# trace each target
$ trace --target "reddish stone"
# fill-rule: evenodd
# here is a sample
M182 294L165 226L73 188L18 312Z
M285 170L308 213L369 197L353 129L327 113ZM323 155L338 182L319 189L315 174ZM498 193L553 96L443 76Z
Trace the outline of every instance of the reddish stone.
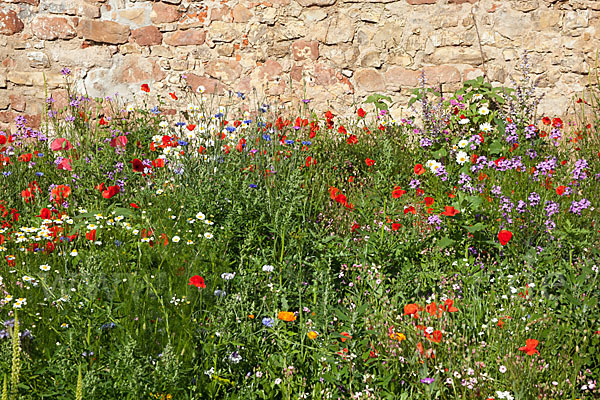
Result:
M299 65L294 65L291 69L290 73L290 77L294 80L297 81L301 81L303 77L303 66Z
M299 61L304 60L309 58L314 61L314 60L318 59L319 53L319 46L318 41L298 40L292 44L292 51L294 60Z
M249 21L253 14L248 8L240 4L237 4L233 9L233 16L234 22L244 23Z
M356 72L354 76L355 81L358 87L364 91L373 92L381 92L385 90L385 82L383 77L381 73L376 70L372 69L364 69Z
M269 59L263 65L259 67L259 75L261 79L265 79L271 81L278 77L280 77L283 70L281 65L275 60Z
M220 60L218 59L209 61L207 65L205 70L208 75L214 78L216 78L226 83L230 84L237 80L241 75L242 71L242 67L240 63L234 60Z
M326 67L322 64L316 64L314 68L314 72L315 84L321 86L327 86L335 84L337 81L336 74L336 70Z
M154 24L171 23L179 20L181 16L181 12L178 11L178 7L158 2L153 4L152 9L151 19Z
M165 78L166 74L155 61L149 58L145 58L136 54L129 54L124 56L123 61L118 67L115 72L116 81L119 83L148 83L152 81L159 81Z
M204 44L206 36L206 32L204 30L196 29L189 29L187 30L182 30L171 33L165 36L164 42L169 45L176 46L199 45Z
M461 81L461 75L459 71L454 67L446 65L440 65L442 66L425 67L424 71L427 82L434 84L456 83Z
M115 44L122 44L127 43L130 32L129 26L110 21L106 21L82 19L78 26L78 34L85 39L95 42Z
M194 92L197 90L199 86L203 86L205 89L205 94L223 93L227 87L221 82L214 78L199 76L191 73L187 75L187 82Z
M23 22L19 18L16 12L12 10L0 10L0 34L5 35L12 35L22 31L24 27Z
M458 4L469 3L473 4L477 2L479 0L449 0L449 4Z
M385 74L386 83L389 90L398 90L402 87L417 87L419 82L419 77L421 76L421 72L407 69L399 66L395 66L388 69Z
M160 45L162 42L162 34L158 28L154 26L146 26L132 31L132 36L134 40L138 45L143 46Z
M4 111L0 113L0 122L7 123L14 123L16 116L20 116L24 117L26 121L25 126L35 129L39 129L41 122L41 115L38 114L26 115L12 111Z
M41 16L34 19L31 24L31 28L33 35L40 39L45 40L68 39L74 38L77 33L75 29L68 19L61 17L47 17Z
M9 97L12 110L19 112L23 112L25 111L26 103L25 98L23 95L15 94L10 94Z
M224 19L228 21L230 20L231 10L229 7L225 6L224 7L211 10L211 15L210 17L211 21L219 21Z

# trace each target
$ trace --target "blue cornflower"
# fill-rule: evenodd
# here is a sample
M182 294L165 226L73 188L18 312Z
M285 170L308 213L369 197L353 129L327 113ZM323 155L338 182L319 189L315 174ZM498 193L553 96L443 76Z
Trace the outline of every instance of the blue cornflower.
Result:
M264 325L269 328L273 327L274 324L274 320L272 318L266 317L262 319L263 326Z
M238 99L239 98L241 98L243 100L245 99L245 95L243 93L239 92L237 92Z
M224 114L220 112L216 114L215 117L216 118L221 118L225 115Z
M244 120L243 123L248 125L252 123L252 120L250 119L246 120Z
M235 131L236 129L236 128L232 126L228 126L227 125L226 130L231 133Z
M290 145L294 144L294 140L288 140L290 139L286 140L285 139L285 144Z
M159 114L161 112L158 110L158 106L156 106L152 108L151 107L150 111L155 114Z
M184 146L188 145L188 142L187 142L183 140L179 140L178 143L179 145Z
M302 144L306 146L311 145L311 141L303 141Z
M44 156L44 153L38 153L37 156L40 157L40 158Z
M35 175L39 177L44 176L44 173L42 172L36 172Z
M252 188L257 188L257 185L255 184L250 184L249 187Z
M270 135L266 134L262 134L264 135L262 136L264 140L268 141L272 140L271 139Z
M177 122L175 125L179 127L184 126L187 124L184 122Z

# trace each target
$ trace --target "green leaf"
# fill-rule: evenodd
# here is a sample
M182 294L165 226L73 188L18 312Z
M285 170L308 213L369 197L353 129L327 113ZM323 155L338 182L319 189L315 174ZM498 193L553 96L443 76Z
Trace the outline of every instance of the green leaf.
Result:
M471 233L477 232L484 229L485 227L485 225L481 223L476 223L475 225L471 226L465 226L464 228L470 232Z
M444 237L437 242L437 245L442 249L452 245L455 243L455 240L451 239L447 237Z

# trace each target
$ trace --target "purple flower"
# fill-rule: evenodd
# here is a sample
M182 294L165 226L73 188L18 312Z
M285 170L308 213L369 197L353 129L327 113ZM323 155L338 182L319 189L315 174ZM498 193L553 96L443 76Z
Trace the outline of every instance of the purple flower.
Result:
M572 176L574 180L582 180L586 178L587 176L585 169L588 168L588 164L586 160L582 158L576 161L574 169L571 173Z
M591 202L585 198L579 201L573 201L569 209L569 212L579 215L581 215L581 211L588 208L591 204Z
M433 383L436 380L433 378L424 378L420 380L421 383L428 384L428 385Z

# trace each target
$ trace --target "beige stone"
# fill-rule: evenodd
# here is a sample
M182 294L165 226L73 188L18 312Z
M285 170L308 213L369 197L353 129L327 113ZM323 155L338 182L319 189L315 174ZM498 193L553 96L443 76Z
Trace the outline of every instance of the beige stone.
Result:
M79 36L95 42L115 44L121 44L127 42L130 32L129 26L110 21L105 21L82 19L77 28Z

